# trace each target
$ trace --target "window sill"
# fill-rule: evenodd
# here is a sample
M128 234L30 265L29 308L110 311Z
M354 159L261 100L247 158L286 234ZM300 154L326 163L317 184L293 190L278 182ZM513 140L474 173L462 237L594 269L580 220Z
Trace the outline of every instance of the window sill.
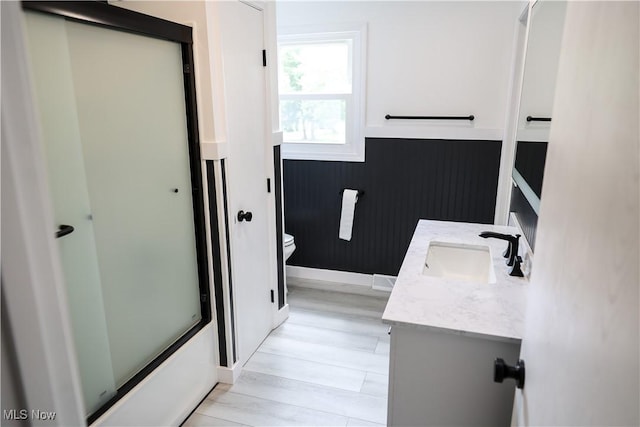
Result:
M360 144L354 145L339 145L339 146L327 144L299 144L282 142L282 149L282 156L283 160L303 160L326 161L365 162L365 150L364 141Z

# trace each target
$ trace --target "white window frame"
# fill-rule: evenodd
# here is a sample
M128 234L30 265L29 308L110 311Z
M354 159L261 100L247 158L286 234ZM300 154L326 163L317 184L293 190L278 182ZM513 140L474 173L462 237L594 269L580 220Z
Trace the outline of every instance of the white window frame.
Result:
M352 90L350 94L278 94L278 100L303 99L308 100L337 99L346 101L346 144L316 143L295 143L284 140L282 144L282 159L309 160L340 161L365 162L365 144L364 131L365 109L366 67L366 48L367 32L366 24L358 24L343 24L287 27L278 29L278 46L289 44L308 43L337 40L351 40L352 44Z

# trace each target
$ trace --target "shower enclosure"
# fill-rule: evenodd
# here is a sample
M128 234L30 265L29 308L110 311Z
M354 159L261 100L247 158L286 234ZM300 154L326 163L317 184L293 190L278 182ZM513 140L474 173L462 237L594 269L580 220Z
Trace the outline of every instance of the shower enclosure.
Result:
M38 110L50 192L53 200L58 245L66 285L86 412L90 424L211 320L200 154L199 150L190 28L149 17L141 22L122 20L120 12L105 4L76 3L61 9L54 3L25 2L25 22L35 99Z

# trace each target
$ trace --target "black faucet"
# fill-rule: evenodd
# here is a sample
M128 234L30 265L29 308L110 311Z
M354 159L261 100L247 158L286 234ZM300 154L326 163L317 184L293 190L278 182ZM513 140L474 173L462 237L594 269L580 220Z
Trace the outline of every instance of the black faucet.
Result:
M518 255L519 242L520 234L513 235L497 233L495 232L486 231L479 234L480 237L487 238L495 238L508 241L509 243L507 248L503 254L504 258L508 258L507 265L514 267L510 273L510 275L515 276L522 277L523 275L520 267L521 259Z

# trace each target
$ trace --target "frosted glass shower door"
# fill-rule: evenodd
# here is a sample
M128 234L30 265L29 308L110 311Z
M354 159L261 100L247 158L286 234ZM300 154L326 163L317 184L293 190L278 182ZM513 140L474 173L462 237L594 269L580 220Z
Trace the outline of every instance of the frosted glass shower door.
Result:
M26 26L35 88L36 102L38 106L48 173L48 181L54 205L54 220L57 225L73 225L74 232L57 240L68 294L74 338L79 364L85 406L89 413L94 412L116 393L107 329L101 284L88 189L85 177L86 173L82 149L65 25L63 20L29 12L26 16Z
M67 20L59 17L29 11L26 15L30 54L33 69L57 224L68 224L76 227L74 232L58 240L69 296L75 338L88 414L95 412L126 383L203 319L198 268L183 69L182 48L179 43Z
M66 22L89 191L92 205L114 373L118 386L123 384L201 319L189 157L181 45L177 43L71 22Z

